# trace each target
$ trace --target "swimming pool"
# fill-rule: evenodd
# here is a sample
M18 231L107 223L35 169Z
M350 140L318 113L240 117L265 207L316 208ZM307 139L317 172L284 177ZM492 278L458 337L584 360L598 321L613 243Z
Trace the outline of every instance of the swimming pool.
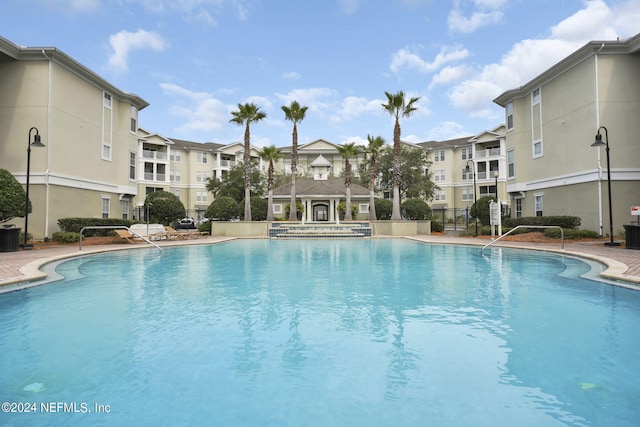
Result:
M640 415L640 293L580 278L590 268L584 262L562 255L494 248L481 255L480 248L426 244L402 239L366 240L239 240L219 244L150 250L123 251L83 257L60 263L56 269L66 280L0 295L0 401L15 404L9 410L36 409L35 413L2 413L0 420L7 425L325 425L550 426L635 426Z

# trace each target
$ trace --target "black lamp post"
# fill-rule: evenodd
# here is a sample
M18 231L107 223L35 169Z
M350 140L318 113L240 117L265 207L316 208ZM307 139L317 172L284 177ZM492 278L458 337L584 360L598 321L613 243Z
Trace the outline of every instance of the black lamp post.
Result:
M595 142L590 146L595 147L606 146L607 171L608 193L608 204L610 224L610 241L603 244L606 246L620 246L620 244L614 241L612 210L611 178L610 171L610 161L608 137L608 131L606 127L600 126L598 129L597 134L595 138ZM600 131L602 129L604 129L605 135L605 142L602 141L602 137Z
M30 164L31 146L36 147L45 147L41 140L37 127L32 127L29 131L28 139L27 160L26 188L25 218L24 241L22 247L24 249L32 249L32 245L27 243L28 237L28 224L29 202L29 192L30 170ZM36 133L33 142L31 142L31 136L33 129Z
M476 183L475 162L472 160L468 160L466 164L466 168L467 173L472 169L468 166L470 161L473 166L473 183L474 203L475 207L476 205L475 220L475 229L474 236L477 237L478 233L478 215L477 209L478 211L476 192Z

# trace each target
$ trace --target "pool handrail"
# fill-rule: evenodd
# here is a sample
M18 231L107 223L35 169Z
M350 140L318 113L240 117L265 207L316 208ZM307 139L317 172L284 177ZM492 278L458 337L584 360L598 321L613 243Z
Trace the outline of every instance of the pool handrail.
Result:
M538 229L555 228L559 229L561 234L561 249L564 250L564 232L562 227L558 226L550 225L546 226L532 225L518 225L507 232L503 234L496 239L493 240L484 246L482 248L481 253L484 254L484 249L508 235L514 231L520 228L534 228Z
M125 229L137 237L145 241L150 244L156 248L162 253L162 249L155 243L131 229L126 226L88 226L82 228L80 232L79 247L79 251L82 251L82 245L83 233L85 229Z

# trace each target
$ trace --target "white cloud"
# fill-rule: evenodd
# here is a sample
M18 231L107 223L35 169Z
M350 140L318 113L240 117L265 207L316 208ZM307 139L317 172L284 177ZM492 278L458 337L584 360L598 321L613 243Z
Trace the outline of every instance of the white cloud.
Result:
M171 114L179 117L185 120L185 124L175 131L200 131L209 132L222 130L224 126L229 120L232 107L225 104L208 93L204 92L194 92L172 83L164 83L160 85L164 93L178 99L177 103L171 107Z
M302 106L308 106L310 111L321 113L328 111L336 102L335 98L337 93L333 90L328 88L310 88L306 89L295 89L286 94L276 93L276 96L282 101L284 105L289 105L291 102L296 101Z
M100 6L100 0L71 0L69 7L73 12L78 13L87 13L96 11Z
M498 111L492 103L493 99L504 91L521 86L549 68L591 40L613 40L620 32L620 28L615 27L616 23L627 22L620 18L623 14L640 15L640 2L633 0L610 10L602 0L585 1L583 8L551 28L549 37L542 39L529 39L518 42L504 55L499 63L487 64L479 70L474 77L454 86L449 95L451 104L468 112L471 116L493 118Z
M117 71L126 71L128 68L127 60L130 53L135 50L148 49L156 51L162 51L169 46L168 42L164 40L161 36L154 32L150 32L143 30L139 30L135 32L131 32L124 30L109 37L109 42L113 52L109 59L109 65Z
M463 0L456 0L454 3L454 8L449 14L447 19L448 27L451 32L468 33L472 33L483 27L501 22L503 17L502 9L506 6L506 0L474 0L470 2ZM473 11L467 16L462 9L468 3L472 3Z
M282 74L282 78L287 79L300 79L301 77L301 75L297 72L293 71L291 72L287 72Z
M427 141L440 141L463 137L472 135L469 132L465 131L464 126L456 122L452 121L445 121L436 126L431 128L428 134Z
M457 66L448 66L443 68L438 74L434 75L430 84L430 87L440 84L447 84L464 79L473 73L473 71L471 67L467 65L461 65Z
M461 60L467 58L469 54L468 50L458 46L446 46L441 48L440 52L436 56L431 62L425 61L416 54L411 52L407 49L401 49L393 54L390 67L392 72L397 74L403 69L412 69L422 73L428 73L436 71L447 63Z
M363 114L382 111L381 105L383 102L381 99L369 100L363 97L350 96L343 99L337 118L339 122L343 118L352 119Z

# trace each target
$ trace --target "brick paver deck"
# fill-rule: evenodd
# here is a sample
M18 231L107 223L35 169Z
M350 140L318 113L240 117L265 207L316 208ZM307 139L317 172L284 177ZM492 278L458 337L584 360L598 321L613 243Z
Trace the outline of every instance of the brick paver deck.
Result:
M84 246L81 253L76 245L57 245L35 246L33 250L0 253L0 286L43 279L47 276L39 269L44 264L69 257L113 250L135 249L149 246L145 244L119 244ZM590 258L606 264L608 268L600 274L605 278L624 281L628 283L631 287L640 290L640 250L634 250L615 247L605 247L602 242L579 242L565 241L565 249L561 249L560 244L499 241L494 246L521 248L557 252ZM469 237L459 237L446 235L433 235L417 236L415 240L431 243L478 245L486 245L489 241L485 239ZM172 242L155 242L160 245L209 244L229 240L225 237L208 237L200 239Z

